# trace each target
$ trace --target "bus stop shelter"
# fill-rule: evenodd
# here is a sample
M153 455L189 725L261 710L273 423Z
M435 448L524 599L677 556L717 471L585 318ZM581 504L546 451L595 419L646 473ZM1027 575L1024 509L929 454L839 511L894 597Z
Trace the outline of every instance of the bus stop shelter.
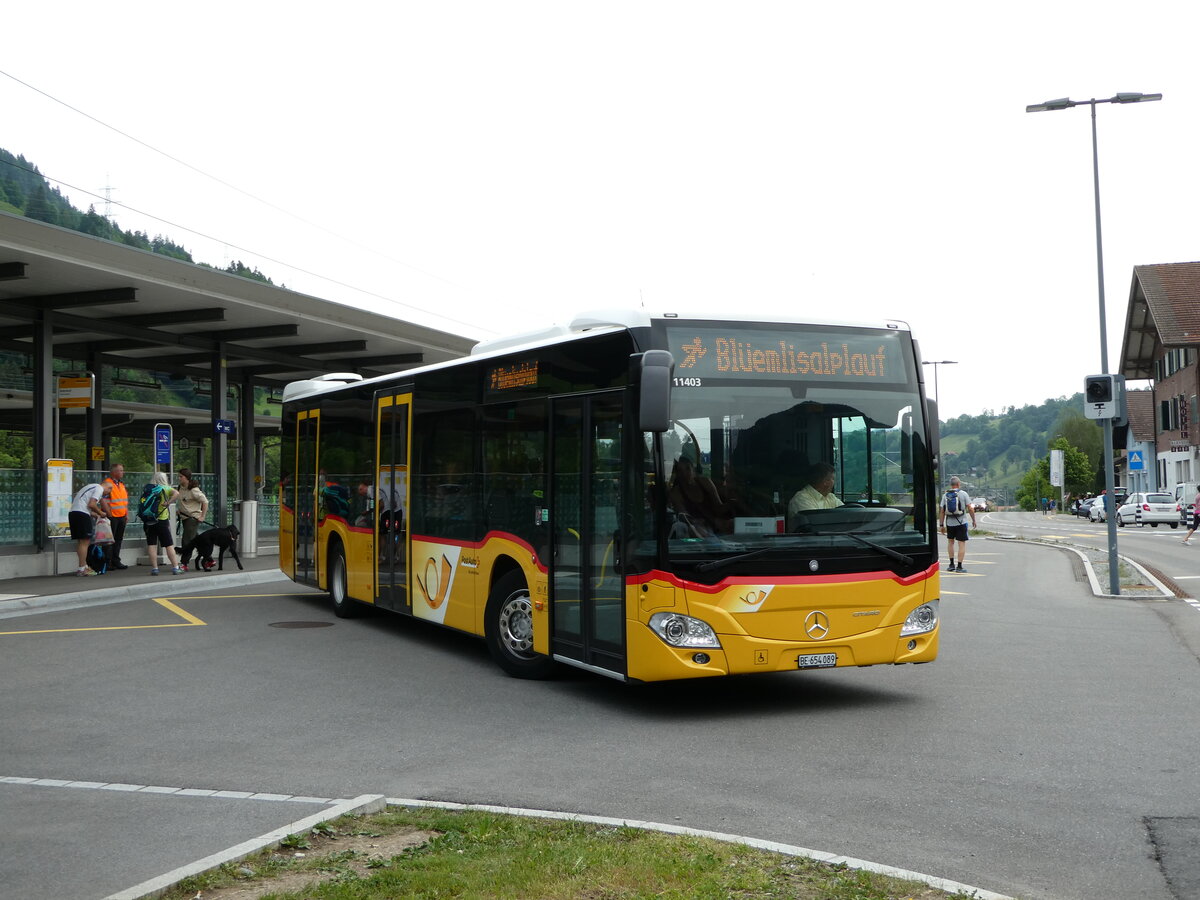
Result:
M0 387L0 430L31 435L35 468L60 453L59 435L70 414L58 409L56 360L69 360L97 378L94 405L80 412L85 443L103 468L103 448L110 436L150 436L156 423L170 423L177 437L212 438L212 471L227 471L229 438L223 427L235 412L244 429L278 433L278 420L254 414L255 387L280 388L290 381L333 372L353 372L368 377L454 358L469 353L473 339L304 294L10 214L0 213L0 350L26 354L28 379L17 385ZM105 367L174 372L205 380L212 405L208 410L106 401ZM256 441L245 434L239 442L240 496L252 497ZM228 504L226 479L220 477L212 511L223 522ZM45 509L45 480L36 479L40 493L34 504L35 516ZM229 386L238 385L239 410L228 409ZM44 548L46 537L41 527L34 528L38 549Z

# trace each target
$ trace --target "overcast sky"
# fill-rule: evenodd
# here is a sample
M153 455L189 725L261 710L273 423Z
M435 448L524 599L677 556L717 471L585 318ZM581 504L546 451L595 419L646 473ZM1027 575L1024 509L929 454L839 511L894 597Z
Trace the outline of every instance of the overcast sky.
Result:
M49 1L6 8L0 72L0 147L33 161L81 209L106 202L120 227L165 235L214 266L237 258L293 289L477 337L530 330L590 308L643 306L650 311L750 313L909 322L927 360L956 360L938 371L942 418L1073 395L1101 365L1089 108L1027 115L1025 105L1055 98L1104 98L1128 91L1164 93L1163 102L1097 108L1110 370L1117 368L1134 265L1199 260L1196 144L1200 128L1199 7L1176 2L840 3L792 2L471 2L106 4Z

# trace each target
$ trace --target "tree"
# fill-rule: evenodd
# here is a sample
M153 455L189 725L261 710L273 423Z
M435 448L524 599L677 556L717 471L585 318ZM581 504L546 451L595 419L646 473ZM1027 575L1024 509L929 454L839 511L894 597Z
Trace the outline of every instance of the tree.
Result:
M1094 470L1100 462L1103 452L1103 433L1097 421L1088 419L1078 407L1064 407L1060 412L1053 429L1056 435L1060 435L1068 441L1071 446L1080 450L1087 456L1090 468Z
M59 217L57 211L50 203L48 193L43 185L38 185L28 200L25 209L25 215L29 218L53 224L59 224Z
M1064 451L1063 482L1063 499L1090 491L1093 481L1093 471L1086 454L1071 445L1066 438L1058 437L1051 442L1049 449ZM1036 510L1041 498L1057 498L1058 490L1050 484L1050 458L1048 454L1036 461L1023 477L1017 492L1017 502L1024 510Z

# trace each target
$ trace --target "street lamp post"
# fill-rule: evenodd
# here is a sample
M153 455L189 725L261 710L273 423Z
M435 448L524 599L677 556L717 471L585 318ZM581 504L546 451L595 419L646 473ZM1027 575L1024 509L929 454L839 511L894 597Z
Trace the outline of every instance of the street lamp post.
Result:
M939 405L938 392L938 366L943 365L957 364L959 361L942 360L940 361L924 361L922 365L931 365L934 367L935 385L935 405Z
M922 365L932 365L934 369L935 390L934 391L934 404L937 411L937 416L940 420L940 410L938 386L938 367L944 365L957 364L958 361L944 360L939 361L923 361ZM938 479L939 493L942 486L943 480L943 469L940 458L938 461ZM940 429L940 422L933 422L933 426Z
M1028 106L1026 112L1053 111L1084 105L1091 107L1091 120L1097 269L1099 299L1101 374L1109 374L1107 339L1098 164L1098 149L1096 119L1096 105L1103 103L1127 104L1162 100L1162 93L1150 94L1131 92L1117 94L1109 98L1078 101L1062 98ZM1104 448L1105 474L1105 506L1108 535L1108 553L1110 592L1115 595L1120 593L1115 512L1115 493L1112 419L1106 418L1102 420Z

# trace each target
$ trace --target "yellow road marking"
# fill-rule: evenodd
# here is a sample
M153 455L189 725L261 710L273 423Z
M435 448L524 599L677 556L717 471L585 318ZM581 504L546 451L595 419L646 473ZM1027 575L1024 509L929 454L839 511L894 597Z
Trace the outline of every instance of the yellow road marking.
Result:
M189 613L170 601L163 598L154 598L155 602L184 619L186 622L155 625L114 626L50 629L0 632L0 636L7 635L40 634L76 632L154 629L198 626L206 626L206 622Z
M113 626L51 629L20 631L0 631L0 636L14 635L98 631L133 630L202 626L207 626L206 622L189 613L165 598L151 598L166 609L185 619L185 623L172 623L157 625ZM258 594L238 595L185 595L179 599L183 600L220 599L244 599L281 596L290 596L293 592L274 592Z

